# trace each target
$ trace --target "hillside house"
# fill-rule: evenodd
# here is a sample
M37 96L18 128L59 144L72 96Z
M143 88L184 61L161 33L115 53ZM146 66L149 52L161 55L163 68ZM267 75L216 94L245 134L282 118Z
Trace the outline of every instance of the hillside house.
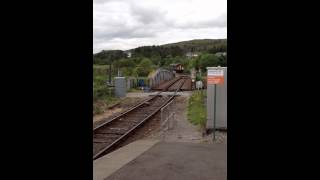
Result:
M220 56L226 56L228 54L225 52L217 52L215 55L219 57Z
M191 52L187 52L185 56L188 58L195 57L199 56L198 55L198 53Z
M131 58L132 55L130 51L126 52L124 53L126 53L128 58Z

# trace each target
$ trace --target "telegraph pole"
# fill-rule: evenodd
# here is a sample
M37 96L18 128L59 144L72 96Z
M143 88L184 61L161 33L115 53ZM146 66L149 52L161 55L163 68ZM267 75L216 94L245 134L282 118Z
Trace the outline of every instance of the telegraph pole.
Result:
M109 68L109 83L111 86L111 75L112 77L111 68L112 63L110 61Z
M216 113L217 115L216 108L216 100L217 96L216 98L217 95L216 90L217 90L216 86L218 85L214 84L214 109L213 113L214 111L213 124L213 141L215 141L216 129Z

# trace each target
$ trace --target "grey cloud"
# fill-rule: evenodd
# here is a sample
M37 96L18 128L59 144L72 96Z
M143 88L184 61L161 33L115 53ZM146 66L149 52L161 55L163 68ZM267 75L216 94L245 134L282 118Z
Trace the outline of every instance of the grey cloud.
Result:
M149 24L158 21L162 21L164 16L166 13L166 11L162 11L158 9L160 8L150 7L146 8L132 3L130 6L130 8L132 16L136 17L138 20L144 24Z
M165 6L169 6L170 2L164 2L163 8L155 7L154 3L143 3L143 1L135 0L94 0L94 14L93 41L94 51L100 50L104 48L110 48L114 45L113 49L139 46L147 41L151 44L169 41L169 40L178 38L183 39L203 37L208 38L214 38L216 33L224 31L227 26L227 14L225 13L210 19L202 19L209 17L193 16L184 16L178 13L176 17L171 8L165 8ZM194 8L185 12L196 13L200 10L195 8ZM177 11L183 12L183 9L177 9ZM182 1L179 3L187 3L189 2ZM216 28L213 32L212 28ZM200 18L197 21L196 17Z
M118 2L122 0L93 0L93 3L96 4L102 4L110 2Z
M147 8L130 3L130 9L128 18L120 18L122 19L112 17L104 16L102 18L96 17L96 21L99 25L94 26L94 39L109 40L116 38L122 39L141 38L156 37L157 32L161 31L165 29L165 24L162 23L161 18L165 12L152 8ZM108 20L105 19L108 18Z
M119 27L111 27L113 28L108 30L103 28L99 29L99 28L94 30L94 39L109 40L111 40L115 38L123 39L138 38L153 37L155 36L155 32L152 30L142 29Z
M227 27L227 16L225 12L224 14L223 14L216 18L207 20L201 20L193 22L187 21L189 22L178 23L180 22L175 22L171 25L176 28L196 29L205 28L223 28Z

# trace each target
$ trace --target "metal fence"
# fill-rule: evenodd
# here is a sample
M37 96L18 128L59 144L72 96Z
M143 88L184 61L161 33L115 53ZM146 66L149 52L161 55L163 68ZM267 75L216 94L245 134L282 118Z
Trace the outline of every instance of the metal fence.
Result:
M161 108L161 114L160 127L163 140L165 137L166 132L172 129L173 129L176 124L175 115L175 109L174 111L175 105L175 101L173 98L173 100L168 103L168 104Z
M134 78L136 77L127 77L126 80L126 84L128 91L130 88L145 87L150 87L150 80L148 78L144 77Z
M148 77L149 87L153 88L166 81L174 78L174 74L170 71L163 69L157 69L155 72Z

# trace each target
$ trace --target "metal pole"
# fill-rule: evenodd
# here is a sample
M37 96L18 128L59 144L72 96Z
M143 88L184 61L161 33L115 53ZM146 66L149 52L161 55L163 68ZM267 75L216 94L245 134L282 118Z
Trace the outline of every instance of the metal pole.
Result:
M111 70L111 65L112 63L110 61L109 70L109 83L111 86L111 75L112 77Z
M215 136L216 126L216 84L214 84L214 111L213 126L213 142L215 140Z

